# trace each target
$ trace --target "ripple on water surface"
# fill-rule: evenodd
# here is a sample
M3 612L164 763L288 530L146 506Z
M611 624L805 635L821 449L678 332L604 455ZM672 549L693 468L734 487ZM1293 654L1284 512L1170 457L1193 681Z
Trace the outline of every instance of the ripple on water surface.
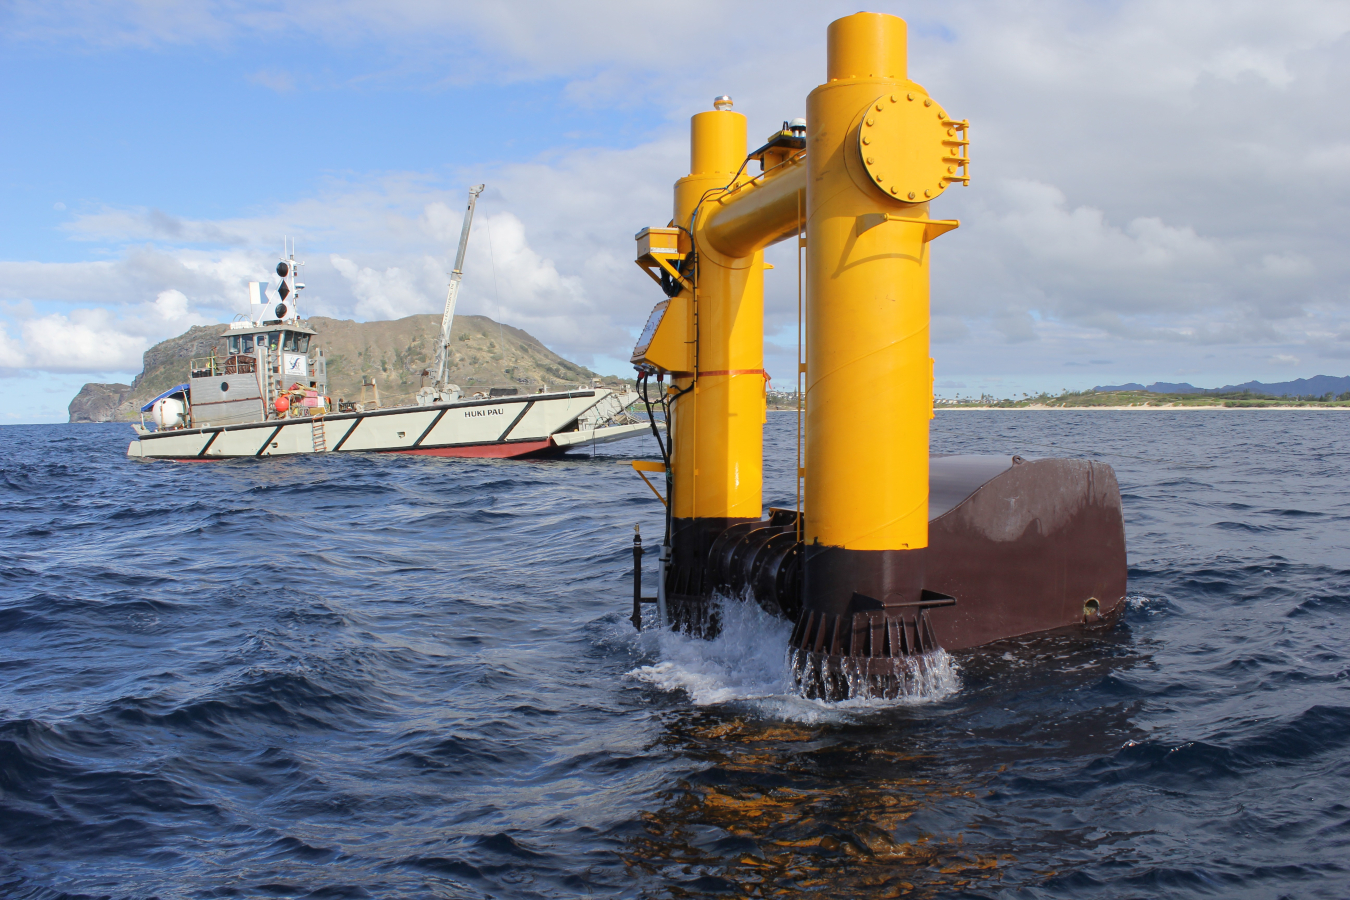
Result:
M0 895L20 897L541 897L910 896L1033 897L1350 896L1350 641L1343 620L1350 603L1350 465L1339 415L1245 411L1230 413L938 413L933 447L944 452L1095 455L1116 466L1125 502L1131 593L1121 625L1107 634L1067 633L1021 639L936 660L929 689L902 701L823 704L796 695L785 650L789 627L744 604L724 606L722 635L706 642L654 631L635 636L626 622L632 525L654 546L661 510L625 464L636 444L556 463L344 457L175 465L126 461L124 426L29 426L0 428ZM775 414L767 424L766 504L792 505L794 417Z

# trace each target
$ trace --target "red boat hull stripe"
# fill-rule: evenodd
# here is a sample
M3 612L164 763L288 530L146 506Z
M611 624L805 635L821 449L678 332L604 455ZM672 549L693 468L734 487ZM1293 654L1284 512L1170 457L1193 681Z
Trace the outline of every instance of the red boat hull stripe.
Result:
M541 441L519 441L515 442L444 447L386 451L416 455L467 458L508 458L537 455L554 451L558 449L549 438Z

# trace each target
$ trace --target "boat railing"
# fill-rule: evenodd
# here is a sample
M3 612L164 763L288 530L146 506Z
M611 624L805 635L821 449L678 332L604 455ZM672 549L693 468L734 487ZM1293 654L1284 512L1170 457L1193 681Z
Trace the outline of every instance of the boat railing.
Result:
M246 355L234 355L226 357L218 357L196 358L191 360L190 367L192 377L212 377L224 375L243 374L254 374L257 370L257 361L255 357Z

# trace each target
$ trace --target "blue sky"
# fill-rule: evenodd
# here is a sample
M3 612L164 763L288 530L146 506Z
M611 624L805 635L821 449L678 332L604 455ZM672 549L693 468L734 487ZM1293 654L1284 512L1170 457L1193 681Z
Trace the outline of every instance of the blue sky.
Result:
M283 236L295 237L306 268L305 312L366 320L439 310L467 185L488 182L470 249L461 309L523 326L565 356L616 374L657 295L631 261L633 232L668 219L671 185L687 164L687 117L725 91L750 118L751 139L798 114L823 72L824 26L855 8L835 3L689 3L682 17L652 17L665 7L624 3L232 2L9 2L0 8L0 383L10 400L0 422L64 421L69 400L84 381L131 381L144 348L193 324L227 320L246 305L246 283L269 273ZM1343 3L992 3L876 5L911 22L910 75L972 124L974 184L944 196L934 214L962 218L963 227L934 245L934 349L940 394L1004 394L1123 381L1186 380L1203 385L1350 373L1350 268L1343 250L1350 233L1350 12ZM768 370L790 384L796 307L791 250L776 248L768 288Z
M189 219L227 219L320 191L328 180L413 171L453 182L458 170L521 161L576 146L632 146L667 124L665 112L647 106L622 110L565 102L566 81L557 78L465 85L434 83L434 73L401 71L388 46L366 45L339 48L275 38L223 46L95 49L58 43L10 44L0 61L0 114L7 125L0 137L5 175L1 199L7 210L0 232L8 257L70 262L86 258L89 249L61 230L73 214L105 207L152 207Z

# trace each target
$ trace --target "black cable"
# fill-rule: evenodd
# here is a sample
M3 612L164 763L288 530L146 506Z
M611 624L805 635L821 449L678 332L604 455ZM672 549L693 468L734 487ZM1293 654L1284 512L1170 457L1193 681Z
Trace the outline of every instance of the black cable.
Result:
M662 438L655 419L653 406L648 394L648 385L649 373L641 372L638 381L639 391L648 414L652 432L657 441L664 463L669 471L670 461L670 454L666 442ZM669 429L669 423L667 419L667 429Z
M729 191L736 186L736 181L752 160L753 156L747 155L729 183L719 188L709 188L701 195L691 214L691 225L696 220L698 211L701 206L711 195L719 192L724 193ZM798 157L794 155L784 160L774 167L774 169L787 165L788 161ZM750 180L749 184L765 177L773 168ZM677 224L678 228L690 234L692 247L692 234L690 229L685 229Z
M662 408L667 430L667 437L663 440L656 425L653 404L649 395L649 373L639 370L638 384L640 395L647 410L653 434L657 441L665 467L666 483L666 496L664 520L664 535L663 546L669 546L673 527L672 509L673 499L673 471L670 459L672 447L669 443L671 423L669 409L664 398L658 401Z

